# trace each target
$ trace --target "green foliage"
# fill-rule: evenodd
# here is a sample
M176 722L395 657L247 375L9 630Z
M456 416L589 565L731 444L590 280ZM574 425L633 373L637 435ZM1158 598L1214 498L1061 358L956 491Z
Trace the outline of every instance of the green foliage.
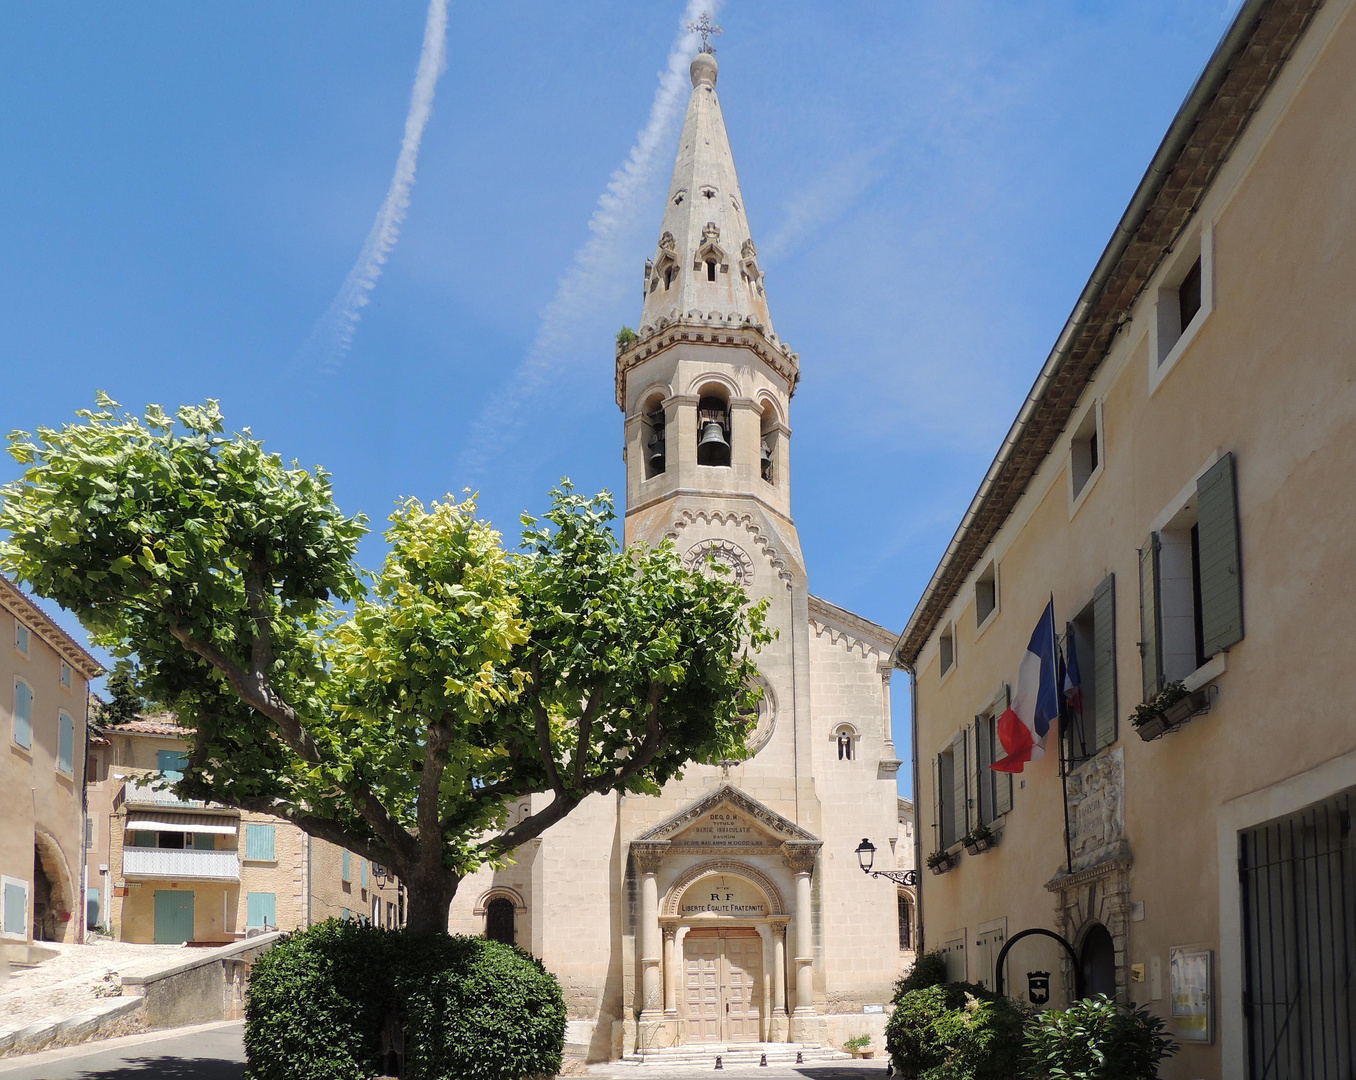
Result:
M1099 995L1074 1003L1067 1010L1038 1012L1027 1026L1025 1042L1031 1080L1155 1080L1160 1063L1179 1049L1165 1033L1165 1022L1141 1006L1126 1007L1103 995Z
M845 1051L850 1053L854 1051L861 1050L870 1045L871 1039L869 1034L863 1033L849 1038L845 1041L844 1046Z
M634 330L628 326L623 326L618 332L616 336L617 345L622 348L626 348L638 340L638 336Z
M950 862L950 854L945 850L938 850L929 854L926 858L926 865L930 868L934 868Z
M132 416L101 393L97 407L62 428L11 434L11 454L27 467L21 479L0 490L0 567L75 613L98 643L120 657L136 657L142 692L188 719L197 731L178 793L277 816L392 869L410 889L410 924L428 932L441 927L460 878L486 864L502 865L517 846L539 835L594 792L655 792L689 763L745 757L755 652L770 639L764 610L728 579L685 569L671 544L621 550L610 495L583 498L563 482L542 522L526 517L520 551L505 552L499 533L477 517L475 499L398 503L385 536L390 551L379 573L369 575L353 561L366 521L338 511L326 472L286 465L246 431L227 436L217 403ZM508 805L540 791L555 796L533 815L506 829Z
M1137 728L1160 716L1167 708L1191 694L1181 680L1166 684L1152 700L1136 705L1131 715L1131 722Z
M909 971L895 982L892 999L897 1003L906 993L944 984L947 980L947 966L945 957L939 949L917 955Z
M1009 1080L1022 1074L1022 1032L1029 1013L1013 1000L992 994L979 985L948 983L905 993L898 1001L886 1027L886 1045L897 1073L923 1080Z
M104 724L112 726L124 724L135 719L146 710L146 703L139 691L134 680L132 665L126 659L116 662L113 673L108 677L107 686L109 698L100 712L99 721Z
M248 986L245 1038L251 1080L363 1080L385 1071L384 1052L395 1024L404 1031L405 1075L409 1080L516 1080L540 1074L553 1075L560 1070L566 1015L560 986L539 962L516 948L477 938L430 938L348 922L330 921L283 938L254 964Z

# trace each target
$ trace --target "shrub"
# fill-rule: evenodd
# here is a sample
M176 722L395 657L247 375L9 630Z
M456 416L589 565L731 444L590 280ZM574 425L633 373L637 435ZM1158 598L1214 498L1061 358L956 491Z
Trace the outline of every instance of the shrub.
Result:
M895 981L892 999L897 1003L906 993L943 984L947 981L947 968L944 955L939 951L930 951L917 956L910 971Z
M1023 1027L1030 1015L1021 1005L972 984L949 983L907 992L899 999L886 1027L886 1045L896 1072L904 1076L913 1076L923 1080L1009 1080L1021 1074Z
M1033 1018L1026 1031L1026 1051L1032 1080L1155 1080L1161 1060L1177 1052L1177 1045L1166 1035L1164 1021L1141 1006L1122 1006L1103 994L1074 1003L1067 1010L1038 1013Z
M347 922L330 921L284 937L255 963L248 985L245 1039L250 1080L364 1080L387 1070L382 1055L393 1022L403 1030L406 1080L513 1080L560 1071L566 1014L559 985L537 960L515 948L477 938L424 937Z

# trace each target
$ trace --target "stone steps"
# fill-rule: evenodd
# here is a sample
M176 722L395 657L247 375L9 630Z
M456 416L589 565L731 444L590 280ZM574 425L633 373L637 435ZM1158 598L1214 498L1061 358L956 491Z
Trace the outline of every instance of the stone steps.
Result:
M765 1054L767 1065L797 1064L797 1055L801 1054L801 1063L807 1064L846 1060L851 1060L851 1056L839 1050L814 1044L770 1043L742 1043L738 1044L692 1044L626 1055L621 1063L640 1067L695 1068L714 1069L716 1056L720 1056L722 1068L736 1068L759 1067Z

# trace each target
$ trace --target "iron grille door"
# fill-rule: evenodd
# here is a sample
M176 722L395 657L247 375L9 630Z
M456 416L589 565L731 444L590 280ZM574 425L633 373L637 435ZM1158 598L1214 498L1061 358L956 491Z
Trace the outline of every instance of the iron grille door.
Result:
M1356 873L1351 826L1352 790L1284 818L1240 834L1239 866L1244 918L1245 998L1251 1080L1354 1080L1356 1056Z

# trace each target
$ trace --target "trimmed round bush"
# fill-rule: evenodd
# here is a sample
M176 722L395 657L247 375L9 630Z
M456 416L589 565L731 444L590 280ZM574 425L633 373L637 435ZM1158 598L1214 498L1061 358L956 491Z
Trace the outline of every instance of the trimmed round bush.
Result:
M1025 1008L1008 998L996 996L977 984L947 983L905 993L898 1002L886 1026L886 1046L896 1071L902 1076L928 1080L1009 1080L1022 1075L1023 1049L1023 1028L1030 1016Z
M947 968L945 958L941 951L930 951L918 955L909 971L895 981L893 999L896 1003L907 993L947 983Z
M1165 1032L1164 1021L1143 1007L1119 1005L1104 994L1073 1003L1065 1010L1036 1013L1027 1028L1026 1040L1029 1074L1034 1080L1155 1080L1161 1060L1177 1052L1178 1047Z
M394 1070L385 1054L403 1040L405 1077L409 1080L516 1080L560 1071L566 1015L559 983L537 960L517 948L478 938L413 936L406 932L332 920L284 937L254 963L247 991L245 1040L250 1080L365 1080Z

